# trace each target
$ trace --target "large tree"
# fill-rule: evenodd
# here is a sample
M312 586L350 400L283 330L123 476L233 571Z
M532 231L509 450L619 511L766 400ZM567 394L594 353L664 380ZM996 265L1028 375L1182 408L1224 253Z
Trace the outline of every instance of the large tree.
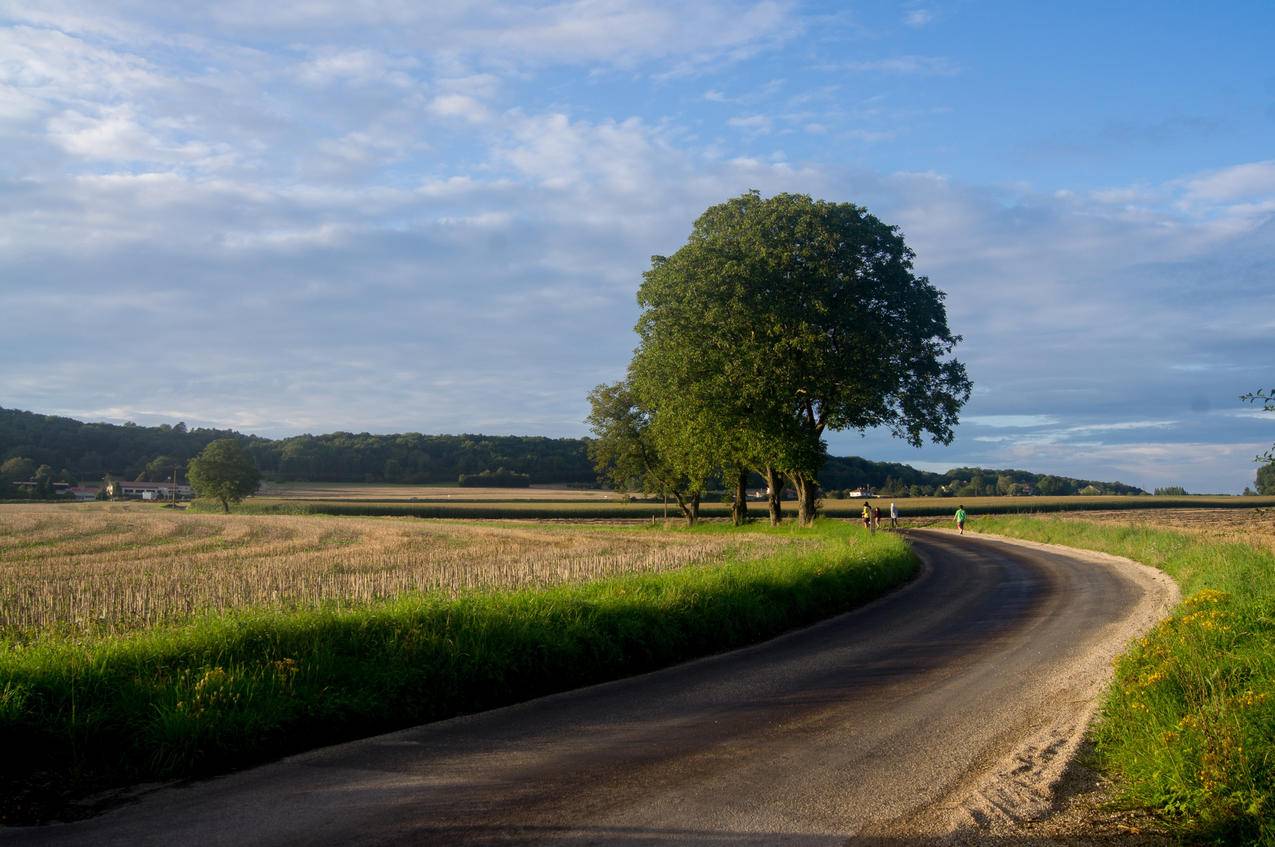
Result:
M722 464L743 459L767 476L777 494L777 471L782 471L797 489L801 523L812 522L818 505L818 473L826 457L825 431L884 426L918 447L927 432L938 443L950 443L958 412L971 390L963 365L949 357L959 339L948 328L942 294L928 280L913 273L913 254L898 231L854 204L816 201L805 195L780 194L768 199L752 191L707 210L696 222L687 243L670 257L655 257L639 291L641 341L631 369L639 400L670 428L686 418L675 411L692 407L703 421L687 428L688 437L714 432L732 434Z
M210 443L197 457L189 462L187 476L192 486L200 496L211 497L220 501L224 511L228 513L232 502L236 503L259 490L261 475L253 459L235 438L223 438Z

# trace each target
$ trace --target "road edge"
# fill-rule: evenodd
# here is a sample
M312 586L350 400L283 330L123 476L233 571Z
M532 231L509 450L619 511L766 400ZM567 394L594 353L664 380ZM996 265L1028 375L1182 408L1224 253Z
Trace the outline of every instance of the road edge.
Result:
M1178 584L1164 572L1128 558L1081 548L1048 544L979 531L973 536L1002 544L1065 556L1099 566L1117 568L1143 591L1141 598L1126 617L1107 626L1111 631L1098 639L1092 648L1068 667L1064 673L1039 682L1031 688L1031 698L1038 703L1081 703L1080 707L1046 710L1045 717L1012 751L964 780L937 805L937 828L950 843L967 843L978 836L1038 835L1041 825L1059 810L1059 790L1069 770L1074 768L1090 727L1099 710L1101 699L1113 680L1115 660L1127 650L1130 644L1167 617L1182 598ZM926 528L916 530L957 535L956 529Z

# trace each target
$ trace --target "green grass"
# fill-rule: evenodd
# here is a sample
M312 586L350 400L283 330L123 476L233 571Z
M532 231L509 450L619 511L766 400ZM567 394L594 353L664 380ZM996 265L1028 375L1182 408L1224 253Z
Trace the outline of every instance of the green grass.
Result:
M1204 541L1177 532L1046 519L986 518L972 522L977 530L1117 554L1163 570L1180 584L1185 599L1174 613L1120 658L1095 731L1097 754L1103 768L1115 776L1123 801L1159 810L1187 839L1220 844L1275 845L1275 556L1248 544Z
M0 646L0 818L10 823L58 813L69 799L105 787L218 772L320 745L497 706L647 670L757 641L855 606L910 578L916 562L901 539L885 532L870 538L844 524L825 522L813 531L820 543L791 547L767 559L722 563L535 591L467 594L457 598L419 594L352 610L238 613L114 637L50 637ZM745 532L794 532L789 528L748 527ZM715 525L696 532L741 531Z

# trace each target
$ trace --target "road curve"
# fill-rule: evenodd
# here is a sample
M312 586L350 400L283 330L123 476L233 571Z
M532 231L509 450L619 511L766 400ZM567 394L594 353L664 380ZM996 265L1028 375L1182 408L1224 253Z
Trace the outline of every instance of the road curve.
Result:
M907 837L943 831L962 809L980 821L981 809L1004 807L996 770L1033 751L1049 760L1083 724L1111 654L1162 610L1172 589L1132 566L1064 550L935 532L912 532L909 537L924 566L913 583L865 607L765 643L649 674L304 754L242 773L162 790L98 818L67 824L0 830L0 842L47 845L354 845L367 844L510 845L818 845L913 842ZM1020 773L1040 763L1012 767Z

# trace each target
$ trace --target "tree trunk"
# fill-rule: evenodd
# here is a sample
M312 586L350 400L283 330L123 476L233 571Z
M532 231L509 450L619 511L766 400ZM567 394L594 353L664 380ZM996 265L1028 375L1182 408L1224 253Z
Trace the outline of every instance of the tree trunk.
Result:
M764 469L764 476L767 486L767 502L770 522L770 526L778 526L782 520L781 494L782 486L782 475L772 466L767 465Z
M800 472L795 472L790 475L797 490L798 498L798 518L800 526L807 527L812 525L817 515L819 490L817 481L807 474Z
M746 487L748 474L746 470L741 469L738 473L732 507L732 521L735 526L741 526L746 523L748 516L747 493Z
M688 498L683 493L675 491L674 495L677 501L679 507L689 527L695 526L698 520L701 496L698 492Z
M229 514L229 509L228 500L225 498L219 498L223 506L224 513Z

